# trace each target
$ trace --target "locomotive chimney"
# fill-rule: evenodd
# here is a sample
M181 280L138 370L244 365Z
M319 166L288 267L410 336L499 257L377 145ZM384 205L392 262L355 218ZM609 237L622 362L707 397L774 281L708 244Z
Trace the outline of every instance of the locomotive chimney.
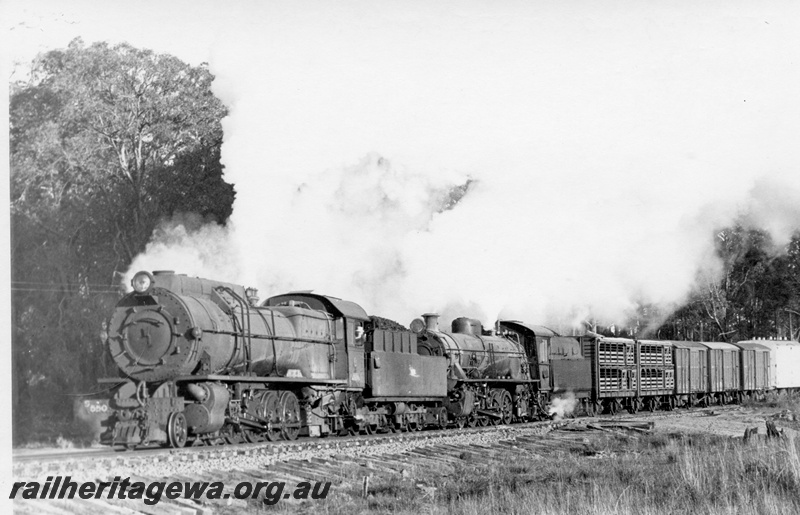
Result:
M426 329L430 331L438 331L438 321L439 315L435 313L427 313L422 315L425 322Z

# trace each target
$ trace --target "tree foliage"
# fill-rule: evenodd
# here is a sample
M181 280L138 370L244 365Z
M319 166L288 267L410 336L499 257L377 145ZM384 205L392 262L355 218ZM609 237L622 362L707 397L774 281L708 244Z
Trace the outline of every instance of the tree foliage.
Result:
M101 42L86 47L79 38L64 49L41 54L32 65L30 81L12 85L10 103L13 328L15 435L35 433L46 425L42 413L65 416L71 405L64 393L88 391L97 376L104 373L100 335L103 320L118 297L121 274L144 248L158 222L177 213L194 213L224 223L231 213L234 194L232 186L224 182L220 154L225 107L211 92L213 77L205 66L193 67L171 56L138 49L124 43L113 47Z
M722 270L700 273L697 287L685 305L666 319L657 332L658 337L673 339L735 341L757 337L797 339L800 334L800 232L796 234L784 248L776 248L768 234L763 231L737 225L717 232L716 249Z

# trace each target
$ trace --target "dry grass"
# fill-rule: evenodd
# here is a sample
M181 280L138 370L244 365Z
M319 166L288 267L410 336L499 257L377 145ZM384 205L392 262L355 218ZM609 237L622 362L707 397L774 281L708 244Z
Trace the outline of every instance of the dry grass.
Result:
M303 502L299 504L281 502L270 508L251 503L252 510L285 513L406 513L418 515L428 513L478 514L493 513L536 514L693 514L800 514L800 452L795 442L784 440L758 441L747 444L733 439L709 437L674 437L655 435L633 439L609 435L573 452L558 451L538 457L509 455L489 465L465 461L448 475L416 470L409 478L373 479L368 497L362 497L361 485L333 487L329 499Z

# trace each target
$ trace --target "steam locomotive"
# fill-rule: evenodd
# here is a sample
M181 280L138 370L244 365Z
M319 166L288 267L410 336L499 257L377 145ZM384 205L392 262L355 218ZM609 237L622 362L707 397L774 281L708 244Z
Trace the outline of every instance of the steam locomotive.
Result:
M108 323L107 348L121 375L100 380L109 392L94 403L102 414L102 443L132 447L154 444L176 447L310 437L510 423L546 418L552 399L570 395L584 412L650 409L715 401L728 402L776 388L769 348L750 342L747 366L738 366L745 353L684 342L644 342L587 335L576 337L561 336L547 328L516 321L500 321L489 331L476 320L462 317L453 321L449 331L440 329L437 314L427 314L411 323L410 331L379 317L370 317L357 303L305 291L276 295L259 304L253 290L227 283L166 272L138 272L132 279L133 291L119 301ZM748 382L739 375L746 367Z

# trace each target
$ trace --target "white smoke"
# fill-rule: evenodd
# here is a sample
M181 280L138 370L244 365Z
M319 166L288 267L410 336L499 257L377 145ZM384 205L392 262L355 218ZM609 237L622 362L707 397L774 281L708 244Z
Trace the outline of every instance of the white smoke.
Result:
M560 420L571 415L573 415L578 404L578 400L572 392L566 392L568 393L552 398L549 406L548 407L548 415L555 420Z
M241 273L239 266L240 260L236 246L232 245L233 240L229 229L214 223L204 223L199 216L192 214L178 214L170 220L164 222L155 230L151 241L147 246L145 252L134 259L123 281L123 285L130 291L130 280L135 273L141 270L153 271L160 270L172 270L176 272L222 280L239 277Z
M674 307L686 299L700 268L713 260L713 232L742 218L770 230L777 242L785 242L800 222L800 149L794 140L800 129L800 97L793 91L800 80L800 34L793 13L755 8L732 19L702 6L682 13L627 6L622 12L591 9L566 16L555 6L497 6L488 17L481 6L464 7L456 19L446 9L419 5L421 16L409 17L400 6L361 4L343 7L320 3L308 14L281 2L250 5L220 24L218 39L209 60L217 93L229 107L223 151L227 179L236 185L237 199L229 229L164 230L134 267L167 269L260 287L263 296L306 288L360 302L367 311L406 322L424 312L439 311L445 320L462 314L479 318L486 324L501 316L542 323L580 320L588 316L620 321L639 301ZM452 209L443 209L447 193L473 179L468 191Z

